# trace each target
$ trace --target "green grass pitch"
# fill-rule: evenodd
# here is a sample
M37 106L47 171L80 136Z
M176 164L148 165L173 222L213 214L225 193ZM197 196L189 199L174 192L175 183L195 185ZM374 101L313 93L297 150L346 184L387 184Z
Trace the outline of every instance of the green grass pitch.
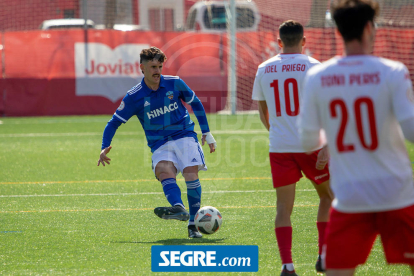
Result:
M111 115L102 116L21 118L0 118L0 275L152 275L151 268L151 245L259 245L259 273L226 273L230 275L279 275L281 266L274 231L275 204L276 198L271 182L268 158L268 136L257 115L209 115L210 128L218 143L217 153L211 154L204 148L209 171L199 173L203 189L202 206L211 205L217 207L223 215L223 227L216 233L198 240L187 239L186 222L161 220L153 214L153 208L167 205L160 183L156 181L151 169L151 154L138 120L134 118L119 128L112 144L113 148L109 155L112 159L111 166L97 167L103 129ZM293 257L298 275L316 275L314 267L317 256L317 239L316 218L318 199L309 181L302 179L298 184L294 211L292 216L293 228ZM410 275L409 269L404 266L388 266L385 262L380 242L378 240L367 263L357 270L357 275ZM183 178L179 176L178 183L182 190L183 201L187 202ZM174 275L191 273L159 273L159 275ZM413 147L409 146L410 157L413 161ZM207 273L194 273L201 276Z

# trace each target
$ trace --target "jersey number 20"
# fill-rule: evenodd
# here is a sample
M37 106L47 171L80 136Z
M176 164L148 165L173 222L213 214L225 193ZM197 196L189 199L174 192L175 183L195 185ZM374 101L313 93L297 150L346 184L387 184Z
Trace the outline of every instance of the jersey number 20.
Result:
M299 99L298 84L295 78L289 78L285 80L284 85L284 94L286 110L286 114L289 116L297 116L299 113ZM273 87L274 91L275 101L276 111L276 115L277 117L281 116L281 111L280 100L279 89L278 80L273 80L269 87ZM293 96L294 108L292 111L290 94L289 87L290 84L292 84L293 92Z
M378 139L377 135L375 115L373 102L370 98L366 97L362 97L355 100L353 107L354 107L356 126L359 139L363 148L371 151L375 150L378 146ZM336 142L339 153L340 152L354 151L355 148L353 144L345 144L344 140L345 132L347 126L348 120L348 111L345 102L341 99L335 99L330 102L330 115L334 118L338 117L337 108L341 114L341 122L337 136ZM368 144L365 139L364 135L361 110L363 105L367 106L366 107L368 117L369 131L371 138L371 144Z

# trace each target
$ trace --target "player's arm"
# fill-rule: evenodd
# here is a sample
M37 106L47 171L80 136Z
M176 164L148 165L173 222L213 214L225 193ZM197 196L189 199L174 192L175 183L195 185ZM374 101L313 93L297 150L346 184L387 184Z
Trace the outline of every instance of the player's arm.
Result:
M211 153L215 152L217 145L215 140L213 136L210 131L206 114L203 105L199 99L196 95L194 91L192 91L180 78L176 82L176 89L181 92L181 96L184 101L191 106L196 117L199 123L202 134L202 146L206 141L209 146Z
M406 139L412 143L414 143L414 117L407 119L400 122L400 125L404 135L405 139Z
M323 145L326 145L319 151L316 166L317 169L323 169L329 160L329 152L326 143L325 137L320 130L321 128L320 119L317 112L317 103L314 96L318 88L316 87L312 87L315 77L308 71L304 81L303 89L304 93L303 101L301 103L299 118L297 122L300 136L301 143L305 150L311 152L319 148ZM315 61L309 64L309 68L313 68L314 66L321 65L319 61L313 60Z
M410 77L408 69L404 65L400 64L396 70L393 70L388 79L392 95L392 99L393 109L396 117L399 122L405 138L406 139L414 144L414 94Z
M268 109L266 101L258 101L258 106L260 118L261 121L267 130L269 131L270 128L269 117Z
M314 77L308 75L305 80L304 85L304 95L301 107L300 108L301 111L298 118L298 127L300 138L303 148L307 151L312 151L324 145L325 144L325 140L321 133L321 124L320 119L318 113L318 103L316 99L315 92L317 91L317 87L313 83Z
M259 67L257 71L253 86L252 95L252 99L257 101L258 102L258 106L260 118L261 121L267 130L271 129L270 128L269 117L268 108L263 90L260 82L263 74L263 68Z
M202 131L202 145L204 145L206 141L208 145L210 149L210 153L214 153L217 146L217 145L215 140L209 129L207 118L204 107L199 99L195 94L193 91L194 95L193 99L190 104L196 117L199 123L201 131Z
M329 160L330 154L329 156L329 151L327 145L325 145L319 152L317 157L317 161L315 166L317 170L321 170L324 169L327 164Z
M109 166L111 159L107 155L112 148L111 143L114 136L118 128L122 123L126 123L129 119L129 118L133 116L135 112L135 109L133 104L126 95L123 100L111 119L108 122L104 130L103 135L102 142L101 151L98 162L98 167L101 163L104 167L106 162Z
M110 151L112 147L110 145L113 138L118 128L122 123L122 121L121 121L113 115L113 116L110 121L109 120L104 130L103 135L101 150L100 156L98 162L98 166L102 163L103 166L105 166L105 163L110 164L109 160L111 160L107 155Z

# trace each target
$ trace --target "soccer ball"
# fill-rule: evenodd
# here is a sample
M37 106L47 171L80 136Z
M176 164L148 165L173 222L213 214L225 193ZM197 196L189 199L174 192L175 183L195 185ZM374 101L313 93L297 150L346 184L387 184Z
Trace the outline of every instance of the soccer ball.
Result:
M195 217L195 225L199 232L206 234L212 234L218 231L222 224L222 216L218 210L214 207L210 206L206 206L202 208L200 208Z

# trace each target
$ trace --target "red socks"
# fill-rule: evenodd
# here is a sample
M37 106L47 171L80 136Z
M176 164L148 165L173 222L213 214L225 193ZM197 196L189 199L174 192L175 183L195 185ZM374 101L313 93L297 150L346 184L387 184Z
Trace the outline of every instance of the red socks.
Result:
M286 264L293 263L292 258L291 247L292 249L292 227L277 227L276 229L275 227L275 232L281 258L282 264Z
M327 222L317 222L318 236L318 243L319 249L318 254L321 255L322 251L323 244L324 242L326 226L327 226Z
M292 227L276 227L275 230L276 237L282 263L282 264L286 264L293 263L291 250L292 246ZM318 245L319 249L318 254L321 255L322 253L322 248L324 241L327 222L317 222L318 236Z

